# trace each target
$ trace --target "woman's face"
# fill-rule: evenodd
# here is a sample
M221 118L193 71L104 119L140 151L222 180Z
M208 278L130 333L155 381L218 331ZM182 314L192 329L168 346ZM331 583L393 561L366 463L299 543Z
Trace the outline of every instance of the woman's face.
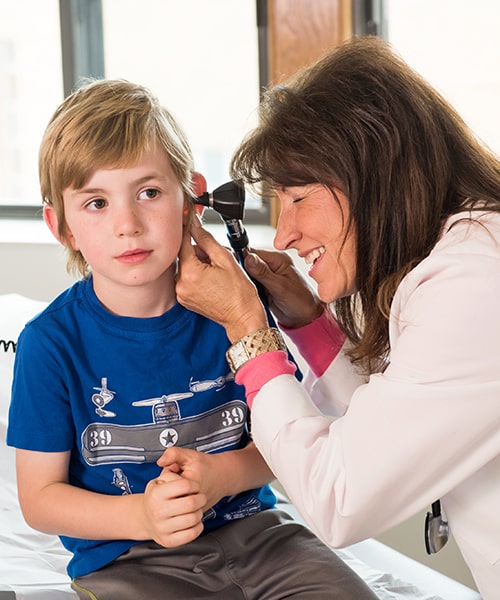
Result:
M349 204L347 198L339 189L335 187L335 197L327 186L321 184L287 187L276 190L281 203L280 214L273 246L280 250L295 249L300 257L309 265L309 276L316 282L318 294L322 301L329 303L339 298L351 295L356 291L355 281L356 277L356 242L354 228L346 235L349 212Z

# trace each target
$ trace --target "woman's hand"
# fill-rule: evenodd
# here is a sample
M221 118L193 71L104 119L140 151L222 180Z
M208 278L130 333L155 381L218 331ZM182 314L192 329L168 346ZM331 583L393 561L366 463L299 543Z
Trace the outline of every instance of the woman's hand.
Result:
M220 245L209 232L202 228L199 220L195 218L190 230L186 230L179 255L179 268L176 286L177 299L182 305L215 321L225 327L229 340L234 342L249 333L268 326L267 317L254 285L236 260L231 251ZM191 242L191 235L195 242L195 247Z
M279 323L286 327L297 328L305 325L311 322L321 315L324 310L324 305L312 290L294 265L290 256L284 252L260 250L254 250L245 258L245 267L251 277L262 284L266 291L268 305Z
M223 325L226 329L229 339L233 342L251 332L268 326L264 309L259 299L256 288L229 250L220 245L209 232L202 228L198 220L194 218L190 233L186 231L180 253L180 265L176 288L178 301L189 309L199 313ZM286 327L295 328L308 324L323 313L324 306L296 268L290 256L284 252L257 250L248 255L245 260L245 266L250 276L261 283L265 289L269 307L279 322ZM190 235L197 242L194 247L191 242Z

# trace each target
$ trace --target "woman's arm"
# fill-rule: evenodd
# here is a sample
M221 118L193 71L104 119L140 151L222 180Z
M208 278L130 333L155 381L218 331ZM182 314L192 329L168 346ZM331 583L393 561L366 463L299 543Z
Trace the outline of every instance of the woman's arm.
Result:
M201 520L206 499L197 481L183 478L174 473L163 473L161 477L149 483L144 494L114 496L95 493L70 485L68 481L69 452L41 452L16 450L16 462L19 499L24 516L29 526L46 533L97 540L114 539L154 540L166 547L174 547L191 541L199 535L203 528Z
M322 540L333 546L343 546L380 533L409 517L439 498L443 498L445 511L447 496L472 476L480 482L479 472L500 454L500 383L498 377L498 341L500 334L497 301L500 291L497 260L461 253L454 258L450 255L431 257L401 287L394 301L391 323L391 363L383 374L373 375L367 383L359 385L353 392L346 412L341 418L327 417L319 411L302 385L287 374L269 380L256 395L252 410L252 430L255 443L305 519ZM333 394L337 393L349 377L349 367L339 356L320 379Z

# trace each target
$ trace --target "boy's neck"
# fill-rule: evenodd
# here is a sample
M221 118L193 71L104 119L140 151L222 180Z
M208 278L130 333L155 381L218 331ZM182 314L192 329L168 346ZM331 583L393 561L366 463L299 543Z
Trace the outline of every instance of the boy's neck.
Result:
M101 303L112 313L119 316L124 316L138 318L148 318L161 316L176 304L175 284L174 279L164 280L146 285L130 286L116 286L111 290L109 283L105 286L101 286L99 280L94 278L93 285L95 294Z

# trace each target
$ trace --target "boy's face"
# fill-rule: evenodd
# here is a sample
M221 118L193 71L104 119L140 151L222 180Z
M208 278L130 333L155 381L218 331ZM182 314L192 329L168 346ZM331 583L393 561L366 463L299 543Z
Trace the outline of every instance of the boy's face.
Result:
M67 242L74 249L80 251L92 269L96 293L106 305L113 305L112 296L145 285L153 294L161 289L163 298L166 289L173 292L176 260L182 240L183 222L187 219L183 190L172 169L169 160L161 149L155 146L144 154L139 162L131 167L103 169L96 170L81 189L68 188L63 193L64 206L68 233Z

